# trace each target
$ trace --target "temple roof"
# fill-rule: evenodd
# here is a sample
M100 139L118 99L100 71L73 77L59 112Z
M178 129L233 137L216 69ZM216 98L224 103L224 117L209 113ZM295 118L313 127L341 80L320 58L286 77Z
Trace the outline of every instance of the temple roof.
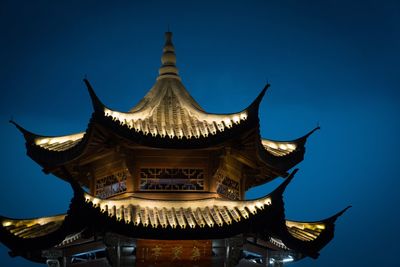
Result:
M318 126L312 130L305 135L297 139L290 141L279 141L262 138L261 143L265 150L272 155L276 157L283 157L292 154L297 151L303 150L308 137L316 131L320 129L320 127Z
M50 151L59 151L57 152L69 150L74 147L81 142L85 135L85 131L80 133L62 136L57 136L51 137L43 136L35 138L35 145Z
M296 171L294 171L281 185L270 194L258 199L239 201L218 199L214 198L192 201L181 201L157 200L131 197L126 199L116 200L103 200L95 197L83 191L77 183L71 180L74 192L69 211L66 215L25 220L10 219L0 216L0 241L9 247L15 255L25 255L30 250L41 249L65 243L73 234L84 231L88 234L111 232L134 238L179 239L214 239L225 238L242 233L280 240L285 245L281 248L294 250L312 257L318 257L318 251L333 238L334 226L335 221L346 209L327 219L316 222L299 222L286 220L284 212L283 193Z
M186 139L197 138L206 138L210 135L215 135L228 129L235 127L247 120L250 115L258 119L258 106L269 85L269 83L252 104L247 108L241 111L228 114L217 114L204 111L196 101L191 96L182 83L176 67L176 60L175 51L172 41L172 32L166 32L166 41L161 59L162 65L159 71L159 75L155 84L139 103L128 112L122 112L111 109L102 104L87 80L85 80L89 90L95 110L99 111L103 115L136 132L146 135L150 135L154 137Z
M0 217L0 241L10 249L10 256L20 256L25 257L33 261L42 261L41 256L41 252L40 250L49 248L57 245L61 243L71 234L80 229L74 227L74 223L68 218L68 214L54 216L30 219L13 219L1 216Z
M17 237L25 239L30 238L35 238L47 235L53 232L59 228L62 224L66 216L67 215L59 215L55 216L30 219L24 219L20 220L7 218L3 217L0 218L2 226L10 233Z
M307 241L311 241L316 239L322 233L325 228L325 224L322 222L299 222L286 220L286 225L290 234L296 238L300 240Z
M45 136L32 133L19 125L13 121L12 122L24 135L26 142L27 154L34 160L46 169L53 166L62 165L75 159L91 151L96 151L107 141L107 137L104 131L106 127L94 114L89 124L88 129L84 132L62 136ZM303 160L305 151L305 144L308 138L313 132L320 128L318 127L300 138L290 141L277 141L264 138L260 140L253 140L255 137L248 141L250 148L260 152L259 158L271 168L276 170L273 173L283 174L290 169ZM187 144L189 148L191 147L187 139L179 141L179 139L175 138L164 144L171 148L180 148ZM157 137L152 140L152 135L147 135L138 139L132 138L137 141L148 144L162 145ZM124 140L132 140L132 139L123 128L121 131L117 131ZM198 142L191 146L198 148L210 146L207 142ZM236 137L238 136L227 132L227 139L230 136ZM114 121L103 118L110 123L114 123ZM180 143L180 145L175 143L174 141ZM117 128L119 124L116 122Z
M150 134L155 137L156 136L182 139L184 137L187 139L204 137L205 139L209 135L215 135L225 130L236 126L246 120L249 115L250 110L246 109L242 111L230 114L214 114L203 111L188 93L180 81L172 78L159 79L150 91L139 104L128 112L122 112L114 111L105 107L104 112L105 116L110 117L136 132L140 132L146 135Z
M83 142L86 134L86 132L82 132L68 135L60 136L48 136L38 135L31 133L15 123L16 122L12 121L25 135L27 140L32 140L32 145L36 146L44 150L58 152L68 151ZM284 157L289 155L297 151L302 150L309 135L310 135L316 130L320 128L318 126L309 133L302 137L291 141L279 141L262 138L261 143L264 150L271 155L277 157Z
M172 200L174 201L147 199L132 197L127 199L111 200L104 200L85 193L85 202L92 203L94 208L99 208L101 212L110 217L115 217L116 220L123 221L127 224L132 223L135 225L151 226L155 228L160 227L164 228L168 227L175 228L178 226L183 229L187 227L194 228L213 227L227 225L244 220L264 209L272 205L272 200L269 195L259 199L246 201L233 201L225 199L215 198L203 199L187 201L188 200Z
M229 143L244 147L238 154L243 163L253 168L263 168L262 175L268 175L267 181L279 176L287 176L287 171L303 160L305 149L305 143L310 133L292 141L275 141L261 138L258 113L260 103L270 85L267 85L247 108L228 114L217 114L204 111L188 92L182 83L176 65L175 49L172 43L172 33L167 32L158 77L154 85L141 101L127 112L114 110L104 105L87 79L83 79L90 94L94 111L90 119L86 130L82 132L63 136L50 136L35 134L12 121L24 135L26 142L27 154L35 161L43 167L46 172L53 172L59 167L79 159L105 150L108 145L122 143L132 146L140 146L156 148L177 149L198 149L224 147ZM54 175L65 178L60 171ZM263 181L248 184L253 187Z

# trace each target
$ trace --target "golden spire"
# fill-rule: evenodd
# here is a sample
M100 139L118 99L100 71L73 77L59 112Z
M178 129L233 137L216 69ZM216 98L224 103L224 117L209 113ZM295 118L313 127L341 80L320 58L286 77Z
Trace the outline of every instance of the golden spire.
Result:
M169 78L175 78L180 80L180 78L178 74L178 70L176 67L176 58L175 51L174 47L172 43L172 32L169 31L165 33L165 44L163 50L163 54L161 58L162 65L159 70L159 77L156 79Z

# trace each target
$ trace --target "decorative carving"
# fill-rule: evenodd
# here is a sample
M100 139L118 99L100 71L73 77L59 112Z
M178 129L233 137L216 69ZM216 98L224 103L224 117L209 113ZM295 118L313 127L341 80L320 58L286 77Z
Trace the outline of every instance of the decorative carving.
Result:
M217 193L229 199L234 200L239 200L240 198L240 191L239 182L236 181L227 176L223 171L219 170L216 174L215 176L217 180L217 190L216 188Z
M124 171L120 171L104 177L96 179L95 188L95 194L96 196L104 199L117 194L127 191L126 182L127 177L127 173L124 169Z
M140 190L147 191L204 191L204 169L198 168L140 168Z

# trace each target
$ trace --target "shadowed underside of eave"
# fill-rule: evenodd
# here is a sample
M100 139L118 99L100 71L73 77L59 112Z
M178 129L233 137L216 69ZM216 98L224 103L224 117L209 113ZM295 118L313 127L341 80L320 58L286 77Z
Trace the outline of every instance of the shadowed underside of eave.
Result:
M107 149L110 145L110 138L118 138L114 142L118 143L118 140L124 140L124 143L151 148L170 149L181 149L185 150L194 149L207 149L215 147L224 146L228 143L233 141L234 144L240 142L240 137L248 131L250 121L246 121L237 127L228 129L216 135L212 135L205 138L182 139L156 136L156 138L149 134L145 135L131 130L106 117L93 114L88 126L86 132L65 136L42 136L31 133L20 126L16 124L24 135L26 142L27 153L31 158L42 166L45 170L64 165L79 158L90 157L90 153L97 153L101 150ZM257 158L268 165L273 173L284 173L303 160L305 149L305 144L306 138L302 137L293 141L275 141L263 139L261 145L257 145L260 140L251 141L253 148L251 153L262 153L258 156L254 155L253 160Z

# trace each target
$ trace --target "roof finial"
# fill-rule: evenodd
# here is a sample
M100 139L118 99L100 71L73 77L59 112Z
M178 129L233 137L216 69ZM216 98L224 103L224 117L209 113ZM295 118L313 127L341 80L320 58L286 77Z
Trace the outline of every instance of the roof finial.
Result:
M162 65L159 70L159 75L158 79L167 78L165 77L171 78L175 78L180 79L178 75L178 70L176 67L176 60L175 51L174 47L172 43L172 32L169 31L169 24L168 26L168 30L165 34L165 44L163 50L163 54L161 58Z

